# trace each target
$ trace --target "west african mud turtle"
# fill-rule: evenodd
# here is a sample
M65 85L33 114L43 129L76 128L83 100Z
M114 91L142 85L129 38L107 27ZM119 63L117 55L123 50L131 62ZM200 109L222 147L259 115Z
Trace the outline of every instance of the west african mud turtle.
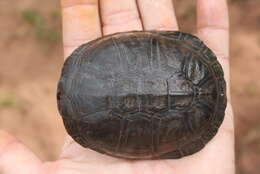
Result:
M67 131L75 141L85 147L113 156L134 159L178 158L195 153L204 147L207 142L213 138L222 122L226 105L226 87L222 68L211 50L196 37L190 34L171 31L133 31L110 35L96 39L77 48L65 62L57 89L58 108L62 117Z

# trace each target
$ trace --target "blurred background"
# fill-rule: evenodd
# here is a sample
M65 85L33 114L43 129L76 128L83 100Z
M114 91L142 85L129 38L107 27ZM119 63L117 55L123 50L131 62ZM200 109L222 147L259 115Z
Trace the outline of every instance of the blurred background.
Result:
M62 49L61 24L59 1L47 0L42 1L38 0L0 0L0 7L0 107L0 129L7 130L24 142L28 146L43 160L54 160L59 154L65 134L64 128L56 106L56 87L63 61ZM235 113L236 139L236 154L237 174L260 174L260 81L259 77L260 73L260 0L229 0L229 4L231 21L231 67L232 101ZM175 6L181 30L188 32L194 32L196 19L195 12L195 1L186 0L182 1L175 0Z

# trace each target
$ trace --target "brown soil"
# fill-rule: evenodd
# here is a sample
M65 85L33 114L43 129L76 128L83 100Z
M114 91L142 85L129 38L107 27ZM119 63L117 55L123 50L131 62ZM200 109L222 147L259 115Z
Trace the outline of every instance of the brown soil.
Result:
M0 49L1 53L0 64L0 129L4 129L9 131L21 140L44 160L53 160L58 156L65 135L65 131L60 117L57 111L56 102L56 86L60 71L63 62L61 40L60 38L61 28L59 12L59 5L56 1L48 0L42 1L39 7L39 1L31 0L18 1L12 0L0 2ZM235 113L236 133L236 152L237 174L260 174L260 168L260 82L259 78L260 72L260 10L260 0L230 0L231 33L231 62L232 100ZM191 32L195 29L190 27L191 25L195 26L194 4L189 4L185 1L176 1L178 19L179 19L182 30ZM42 36L37 33L38 28L23 17L22 15L26 9L33 9L44 18L45 22L43 24L54 29L49 31L45 30L42 32L51 33L50 37Z

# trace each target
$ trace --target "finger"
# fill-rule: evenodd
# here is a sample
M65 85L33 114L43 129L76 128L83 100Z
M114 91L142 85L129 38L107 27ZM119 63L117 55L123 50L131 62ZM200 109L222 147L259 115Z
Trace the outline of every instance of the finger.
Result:
M207 43L209 47L215 51L215 53L221 56L221 58L228 58L229 44L228 46L229 36L229 19L227 5L226 0L197 0L197 31L199 36Z
M18 174L16 173L23 174L36 173L40 173L39 170L42 164L40 160L26 147L11 135L3 131L0 131L0 173L7 174Z
M117 32L127 31L136 30L142 30L142 24L140 19L138 10L137 5L135 0L101 0L101 16L102 20L103 32L105 35Z
M230 81L229 62L229 20L227 4L226 0L197 0L197 28L198 36L207 44L209 48L211 48L218 58L219 61L223 68L225 77L227 83L227 87L228 103L226 110L225 118L219 130L218 136L225 135L228 131L231 136L231 144L232 146L234 134L234 129L233 125L234 123L232 111L232 108L230 104L230 84L229 79ZM229 152L233 153L228 156L233 160L234 155L233 151L231 145L230 147ZM226 151L224 154L228 154Z
M172 0L138 0L138 4L142 18L143 23L145 31L146 30L178 30L178 27L176 17L174 11L173 4Z
M69 56L73 50L82 44L89 41L101 36L101 30L99 17L99 13L98 0L61 0L62 8L63 31L63 35L64 53L65 57Z
M227 5L226 0L197 0L197 31L198 35L213 51L217 56L219 61L221 64L225 72L225 77L227 81L228 85L228 91L229 89L229 59L228 61L229 55L229 19Z

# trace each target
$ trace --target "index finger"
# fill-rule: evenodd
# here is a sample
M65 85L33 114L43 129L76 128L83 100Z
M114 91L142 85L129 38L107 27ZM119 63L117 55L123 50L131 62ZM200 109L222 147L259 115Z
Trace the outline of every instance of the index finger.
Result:
M101 36L101 32L99 12L99 5L98 0L61 0L62 12L63 34L64 56L66 57L70 55L71 54L73 50L82 44L89 41Z

